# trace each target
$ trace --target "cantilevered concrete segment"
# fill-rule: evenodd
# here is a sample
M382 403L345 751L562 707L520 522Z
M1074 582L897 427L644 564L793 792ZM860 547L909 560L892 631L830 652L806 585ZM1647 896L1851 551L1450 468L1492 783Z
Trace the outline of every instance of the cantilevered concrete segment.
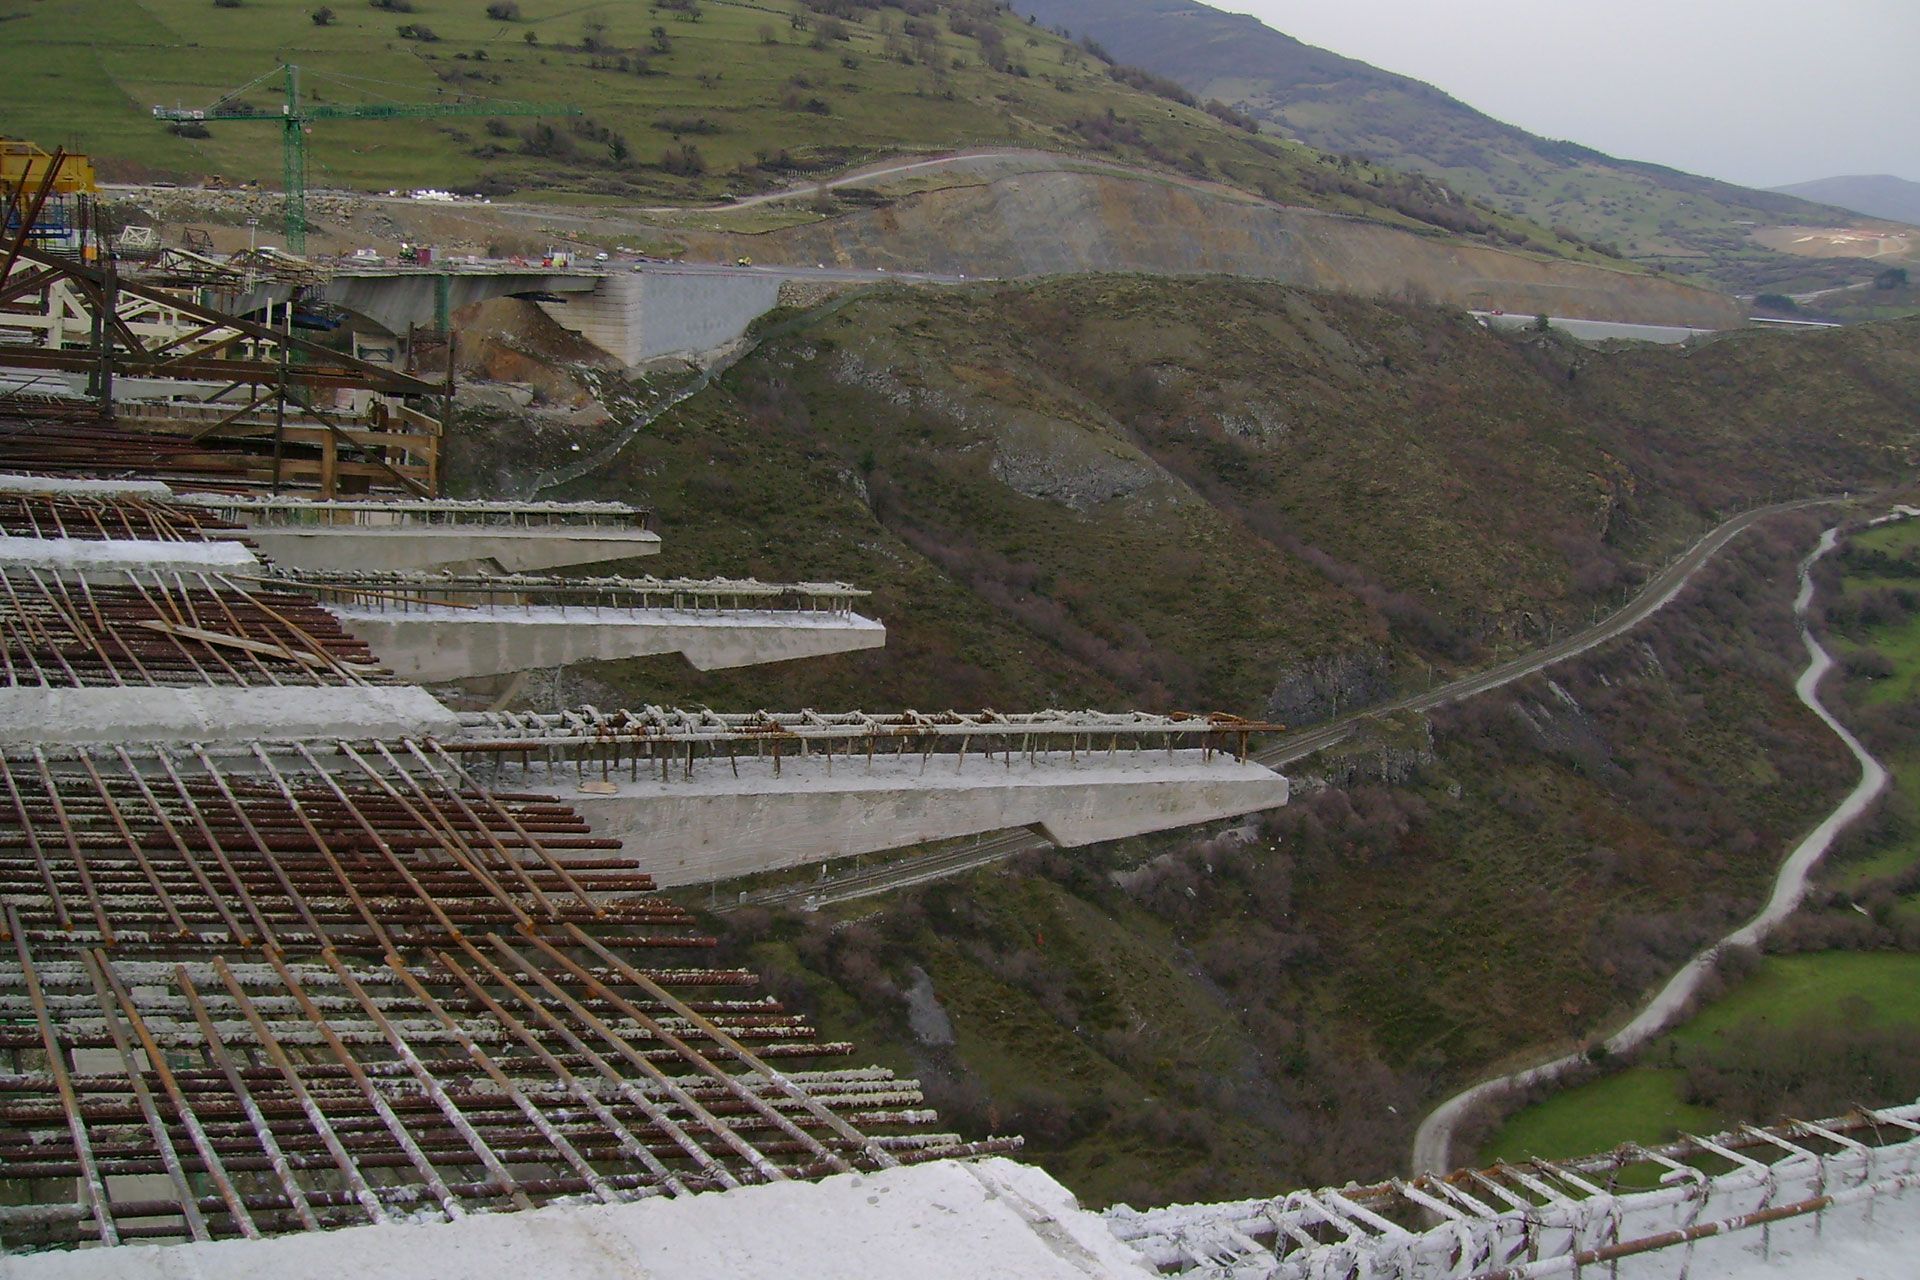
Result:
M853 612L853 602L869 593L840 583L765 583L750 579L683 579L287 572L275 580L312 591L403 680L442 681L592 661L679 653L702 671L880 647L886 638L883 625Z
M580 794L570 797L599 834L614 837L665 885L700 883L944 838L1015 828L1033 828L1061 846L1076 846L1267 809L1287 802L1287 779L1246 758L1248 735L1274 728L1228 716L1046 711L1034 713L721 713L654 708L606 713L584 708L559 714L493 713L462 716L463 732L445 746L473 762L478 775L510 790L573 786Z
M448 500L321 500L188 494L176 500L179 506L212 512L242 528L210 531L210 537L247 539L277 563L298 569L330 571L435 571L524 573L658 554L661 538L647 527L649 512L620 503L496 502Z
M768 759L739 760L737 777L725 764L708 764L693 778L587 781L580 792L567 797L600 835L618 837L663 886L703 883L940 839L1022 827L1035 829L1059 846L1072 847L1254 812L1286 804L1288 779L1260 765L1219 753L1146 751L1070 758L1060 754L1008 762L943 754L827 760L823 755L783 762L778 777Z
M851 612L780 610L606 609L587 606L547 606L524 609L496 604L471 608L428 606L402 612L345 608L333 610L344 626L369 645L398 678L435 682L595 661L680 653L698 670L713 670L881 647L886 640L883 624Z

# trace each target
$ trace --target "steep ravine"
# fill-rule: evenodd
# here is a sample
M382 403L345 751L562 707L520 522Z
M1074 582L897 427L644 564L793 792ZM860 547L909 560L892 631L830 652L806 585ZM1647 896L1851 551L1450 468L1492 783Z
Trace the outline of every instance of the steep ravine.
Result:
M1781 865L1764 908L1745 924L1696 954L1623 1026L1600 1042L1610 1059L1632 1054L1674 1023L1711 977L1718 953L1725 947L1757 945L1799 906L1806 893L1811 872L1840 834L1871 807L1888 783L1887 771L1819 699L1818 686L1835 662L1810 629L1806 618L1814 593L1812 566L1837 544L1838 527L1826 529L1817 546L1800 565L1794 610L1809 663L1794 684L1795 695L1843 742L1860 765L1861 779L1835 809L1798 843ZM1510 1093L1556 1082L1588 1061L1587 1051L1579 1051L1475 1084L1443 1102L1425 1117L1416 1133L1411 1160L1413 1173L1449 1171L1459 1153L1453 1150L1456 1131L1476 1106Z

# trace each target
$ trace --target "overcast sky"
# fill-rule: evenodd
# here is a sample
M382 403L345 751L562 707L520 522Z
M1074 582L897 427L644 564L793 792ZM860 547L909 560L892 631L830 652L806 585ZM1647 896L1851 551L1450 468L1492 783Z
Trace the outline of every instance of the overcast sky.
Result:
M1428 0L1207 0L1219 8L1248 13L1303 41L1432 83L1490 115L1550 137L1570 139L1622 157L1654 161L1752 186L1772 186L1842 174L1889 173L1920 182L1920 0Z

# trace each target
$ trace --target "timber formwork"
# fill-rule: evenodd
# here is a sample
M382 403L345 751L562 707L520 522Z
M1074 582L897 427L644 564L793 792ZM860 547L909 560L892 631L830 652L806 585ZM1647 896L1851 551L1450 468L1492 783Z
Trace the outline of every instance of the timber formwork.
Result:
M140 1239L204 1239L535 1206L562 1198L611 1202L862 1169L1008 1146L939 1134L916 1086L881 1069L838 1067L852 1046L823 1040L740 969L712 961L713 941L626 860L557 861L556 846L593 844L583 824L552 796L489 794L431 743L391 746L272 744L228 760L190 749L6 755L0 830L0 1245L15 1249Z
M448 358L443 378L434 383L356 358L295 335L289 323L274 327L199 304L178 292L121 277L111 258L96 264L28 247L26 229L0 248L0 329L11 314L31 325L0 345L0 372L21 383L17 391L51 392L46 402L32 408L0 401L11 422L0 422L0 465L88 473L133 466L222 483L312 489L324 497L388 490L428 498L440 494L439 449L451 413L454 360ZM83 383L97 426L84 426L71 395ZM58 330L34 326L61 308L72 313ZM21 429L36 416L48 424L45 433ZM120 452L97 447L118 440Z
M370 650L308 596L222 573L124 570L115 585L17 565L0 574L0 675L8 685L27 687L202 686L301 686L391 683Z

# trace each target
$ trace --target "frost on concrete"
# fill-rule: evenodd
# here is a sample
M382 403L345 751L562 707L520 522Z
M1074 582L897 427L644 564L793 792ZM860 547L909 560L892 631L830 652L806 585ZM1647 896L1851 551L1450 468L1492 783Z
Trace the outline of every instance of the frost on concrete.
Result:
M1652 1150L1631 1145L1573 1161L1532 1161L1403 1182L1295 1192L1269 1199L1135 1211L1122 1205L1105 1215L1116 1234L1139 1250L1161 1274L1197 1280L1244 1276L1276 1280L1360 1276L1381 1280L1502 1280L1604 1273L1620 1280L1743 1280L1782 1276L1880 1280L1914 1275L1913 1252L1920 1239L1920 1103L1877 1112L1861 1110L1820 1122L1787 1122L1765 1131L1750 1126L1709 1137L1688 1137ZM1844 1264L1828 1244L1846 1242Z
M450 733L458 726L455 715L421 688L404 686L355 686L345 687L156 688L152 687L0 688L0 742L9 745L106 745L132 742L223 743L258 739L395 737Z
M108 1269L96 1250L0 1257L0 1280L92 1280L109 1273L117 1280L328 1280L373 1275L385 1280L752 1280L852 1280L863 1277L921 1280L1149 1280L1153 1273L1047 1173L1008 1159L942 1161L809 1182L790 1181L680 1198L655 1198L618 1206L549 1207L514 1214L472 1216L456 1223L369 1226L262 1240L118 1248Z
M192 571L258 568L258 560L244 544L228 541L206 542L40 538L0 535L0 562L10 567L35 568L60 571L101 572L124 569L178 569Z
M172 489L163 482L147 480L110 480L35 476L0 472L0 493L43 495L62 495L166 499L172 496Z

